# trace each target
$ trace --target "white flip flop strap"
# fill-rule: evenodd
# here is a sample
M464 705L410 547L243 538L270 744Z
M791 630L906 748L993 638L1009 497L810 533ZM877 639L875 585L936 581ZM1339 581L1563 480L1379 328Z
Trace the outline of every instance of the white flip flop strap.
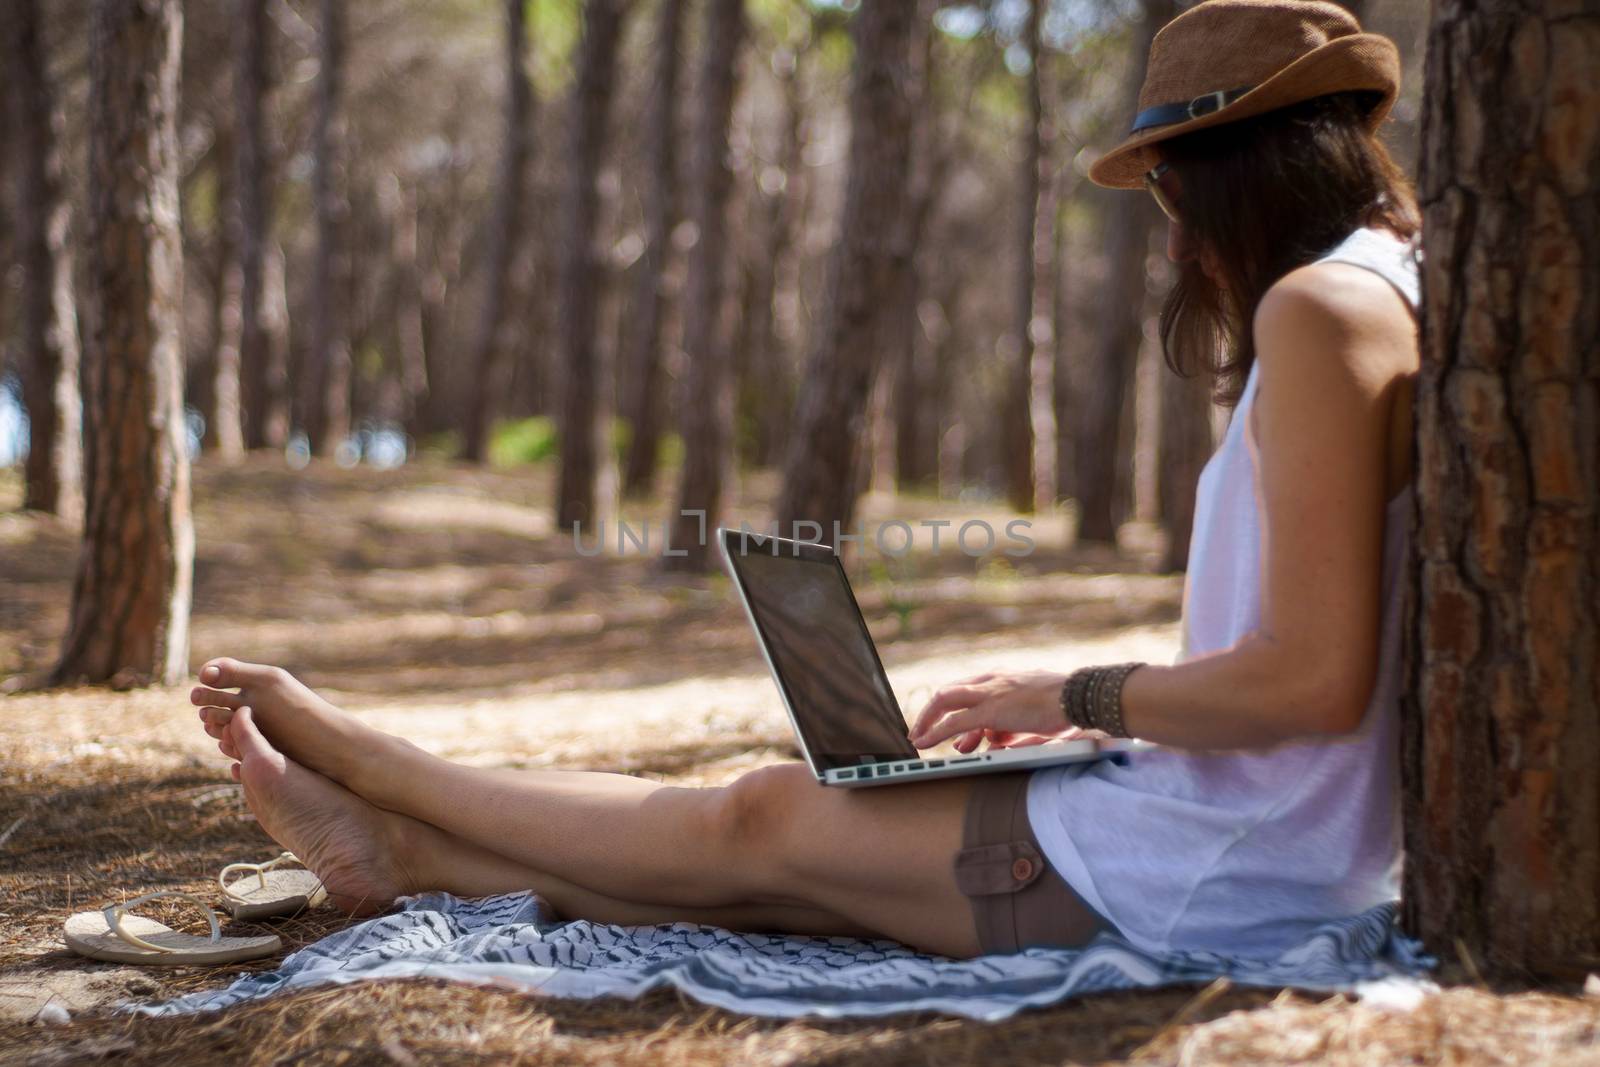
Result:
M157 952L166 953L178 951L174 948L149 942L123 928L122 922L136 906L155 899L170 898L182 899L201 909L206 915L209 926L209 942L216 943L222 939L217 914L202 901L190 894L179 891L157 891L140 896L130 901L109 905L101 911L111 932L128 944Z
M301 863L292 852L285 851L277 857L262 864L244 862L229 864L220 871L217 880L220 890L230 899L241 902L249 902L249 898L233 888L242 878L230 884L226 879L231 872L242 871L254 873L258 876L260 890L267 887L265 873L284 863Z

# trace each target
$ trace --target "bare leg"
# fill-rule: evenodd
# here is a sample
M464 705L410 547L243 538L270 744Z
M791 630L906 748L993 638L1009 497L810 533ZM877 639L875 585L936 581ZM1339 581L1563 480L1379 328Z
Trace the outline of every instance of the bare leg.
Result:
M963 779L863 791L822 789L802 765L764 768L723 789L677 789L626 776L578 772L507 772L457 766L380 732L334 707L276 668L219 660L206 665L193 702L232 709L248 703L272 743L380 808L408 815L485 849L603 896L672 908L795 907L823 912L922 948L951 955L975 955L978 949L969 903L955 886L951 859L959 847L969 783Z
M267 833L302 859L321 878L335 904L356 915L383 909L396 897L437 889L468 897L535 889L561 916L622 925L688 922L745 930L841 935L872 936L870 931L816 909L772 907L684 908L634 903L607 897L525 866L410 817L379 809L326 778L289 760L258 733L247 710L235 716L228 731L231 748L239 754L234 773L244 786L247 803Z

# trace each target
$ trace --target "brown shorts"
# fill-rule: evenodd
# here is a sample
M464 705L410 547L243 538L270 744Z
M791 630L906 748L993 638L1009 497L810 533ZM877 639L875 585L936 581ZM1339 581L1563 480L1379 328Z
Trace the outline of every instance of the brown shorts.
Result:
M1030 947L1078 947L1090 941L1099 931L1112 929L1045 860L1028 821L1026 798L1030 771L977 776L966 808L963 846L954 859L956 883L971 903L979 941L984 953L1014 953Z

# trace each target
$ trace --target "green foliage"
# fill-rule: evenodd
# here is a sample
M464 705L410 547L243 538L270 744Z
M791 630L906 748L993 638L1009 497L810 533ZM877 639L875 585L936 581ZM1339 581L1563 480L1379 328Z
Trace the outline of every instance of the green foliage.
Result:
M553 459L560 454L559 431L554 419L547 416L537 416L518 420L498 422L491 431L488 456L491 466L509 468L539 463ZM606 432L614 460L620 463L631 440L631 425L624 419L613 417ZM664 466L681 464L683 451L682 438L675 434L667 434L661 440L659 456Z
M497 423L491 432L488 455L491 466L509 468L541 462L557 455L557 430L553 419L542 415L529 418Z
M355 364L357 372L362 379L369 382L377 382L382 378L386 362L383 347L370 341L361 345L355 355Z
M443 461L457 458L463 451L463 436L459 431L454 429L423 436L418 445L418 452L423 457Z
M182 209L192 229L198 232L210 232L215 230L220 222L220 186L216 167L207 167L195 175L184 189L181 199Z
M570 0L527 0L526 21L531 44L531 75L537 95L545 100L565 93L573 75L573 64L582 27L578 4Z

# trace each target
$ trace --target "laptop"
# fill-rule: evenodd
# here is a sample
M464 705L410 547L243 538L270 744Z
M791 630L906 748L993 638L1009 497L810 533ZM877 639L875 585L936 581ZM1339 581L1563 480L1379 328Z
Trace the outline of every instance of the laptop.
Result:
M1107 759L1125 762L1131 752L1155 747L1140 741L1083 739L1018 748L931 757L916 749L837 553L827 545L785 539L757 531L722 528L716 530L722 553L785 705L805 759L821 784L848 787L878 786L934 778L1017 770Z

